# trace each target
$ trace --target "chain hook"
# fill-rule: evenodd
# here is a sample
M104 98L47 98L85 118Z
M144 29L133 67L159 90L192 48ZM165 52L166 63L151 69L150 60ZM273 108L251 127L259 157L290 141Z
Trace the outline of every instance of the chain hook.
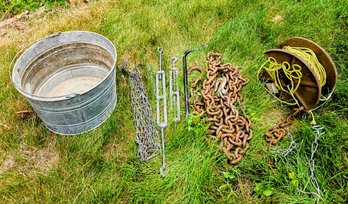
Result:
M177 64L178 58L177 57L173 57L171 58L172 64L172 68L175 68L176 66L176 62Z

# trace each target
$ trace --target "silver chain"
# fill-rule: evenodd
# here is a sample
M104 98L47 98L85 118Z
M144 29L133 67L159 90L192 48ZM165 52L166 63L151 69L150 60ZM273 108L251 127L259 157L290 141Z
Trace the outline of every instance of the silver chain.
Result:
M315 159L314 157L318 147L318 142L320 138L325 132L324 127L323 127L319 125L313 125L312 128L315 133L315 138L312 144L311 145L311 154L309 162L310 166L309 171L310 169L310 181L313 186L316 190L318 197L320 197L320 193L321 193L319 185L317 180L315 176ZM286 156L296 148L297 144L293 139L288 129L287 130L287 136L290 140L291 142L287 149L281 149L277 150L271 149L270 150L271 153L278 154L284 156Z
M160 169L160 172L163 177L164 175L164 170L166 166L165 151L165 144L164 129L166 128L167 124L167 102L165 78L165 72L162 68L162 60L163 48L158 48L159 56L160 54L159 65L159 71L156 72L156 115L158 127L161 129L162 149L162 165Z
M180 120L180 96L178 82L177 84L178 76L179 72L177 67L176 66L176 62L179 60L175 57L173 57L171 58L172 62L172 65L170 71L170 81L169 85L170 89L170 93L169 94L171 103L171 107L173 111L174 118L174 122L179 122Z
M314 170L315 166L315 161L314 156L317 150L318 146L318 142L320 138L320 136L325 134L325 132L324 127L323 127L319 125L313 125L312 128L314 130L315 134L315 138L312 144L311 145L311 156L309 161L310 163L310 171L311 177L310 175L310 180L316 191L319 196L321 192L320 189L317 179L316 179Z
M294 140L289 130L287 128L286 132L287 130L287 136L289 140L290 138L290 142L291 141L289 146L285 149L281 149L277 150L271 149L270 150L271 153L278 154L283 156L287 156L290 153L296 148L297 144Z
M129 72L129 77L131 88L131 102L136 132L135 140L138 145L138 151L137 155L141 161L147 161L153 157L159 154L160 150L160 141L156 126L155 121L153 117L153 112L146 93L144 86L142 82L142 78L141 74L138 69Z
M318 198L320 198L320 193L321 193L319 185L317 180L315 176L315 161L314 156L317 150L318 146L318 142L320 138L320 136L325 134L325 132L324 127L316 124L312 126L312 128L315 133L315 138L312 144L311 145L311 156L309 161L310 165L310 181L315 189L317 194ZM272 153L281 154L279 155L285 156L287 155L296 148L296 143L292 138L290 133L287 129L287 137L291 139L291 143L287 149L281 150L271 150ZM295 100L296 104L300 107L298 101L294 96L295 95L291 94L292 98ZM326 97L325 100L327 100L331 97L332 91L327 99ZM289 90L289 85L287 87Z

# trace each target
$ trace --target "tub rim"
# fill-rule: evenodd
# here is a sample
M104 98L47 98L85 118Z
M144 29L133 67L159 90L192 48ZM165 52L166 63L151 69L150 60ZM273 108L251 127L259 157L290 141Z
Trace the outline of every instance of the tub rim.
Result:
M84 95L102 84L112 73L117 74L113 72L116 68L117 58L117 53L115 45L106 37L98 33L89 31L73 30L74 31L57 32L50 35L44 38L42 38L27 46L17 53L14 57L11 63L9 71L10 78L16 89L22 94L29 99L45 102L57 101L70 100L80 95ZM60 96L56 96L50 97L36 95L23 90L20 84L14 81L15 69L19 60L24 55L28 52L28 50L32 49L39 43L50 38L58 36L62 34L68 34L70 33L74 33L91 34L99 37L104 40L109 44L110 44L112 48L111 52L104 47L103 48L108 51L112 55L114 55L114 61L112 66L110 70L107 74L102 80L92 87L85 91L79 94L73 93ZM101 46L94 43L90 43L101 47ZM70 42L79 42L78 40ZM22 53L21 52L22 50L26 50Z

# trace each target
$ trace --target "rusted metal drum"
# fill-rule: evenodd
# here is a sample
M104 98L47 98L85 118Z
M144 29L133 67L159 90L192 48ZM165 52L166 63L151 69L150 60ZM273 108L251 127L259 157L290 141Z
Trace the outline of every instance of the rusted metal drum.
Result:
M326 83L322 88L321 86L322 95L324 95L328 94L333 90L335 89L337 77L337 72L336 67L332 59L328 53L321 46L314 42L308 39L300 37L295 37L287 39L280 43L279 48L283 48L284 46L299 47L305 47L311 49L316 55L318 59L318 60L323 66L326 72Z
M302 69L302 76L299 88L297 90L294 95L300 104L308 111L312 110L319 104L320 98L324 95L330 94L334 90L336 83L337 73L336 68L329 54L321 47L317 44L312 41L305 38L299 37L293 37L285 40L279 44L278 48L265 51L265 55L268 57L272 57L279 63L287 62L291 65L295 64L299 65ZM319 61L323 66L326 72L326 84L322 87L313 71L305 61L299 57L294 54L282 49L284 46L299 47L305 47L311 49L316 55ZM285 101L289 101L293 102L292 96L284 92L280 92L277 97ZM272 81L271 77L270 77L266 71L263 71L260 76L262 81ZM282 81L282 83L287 84L287 81Z
M58 33L40 40L27 49L18 59L15 64L12 71L12 80L17 90L25 96L35 111L48 129L55 133L65 135L76 135L94 129L103 123L110 115L114 109L117 101L116 90L116 63L117 55L115 47L110 40L96 33L84 31L74 31Z

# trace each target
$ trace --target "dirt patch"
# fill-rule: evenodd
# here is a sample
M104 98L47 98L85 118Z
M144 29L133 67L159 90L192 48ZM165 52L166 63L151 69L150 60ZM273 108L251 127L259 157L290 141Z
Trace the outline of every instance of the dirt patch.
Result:
M25 160L25 164L21 167L21 170L27 173L32 173L36 172L43 173L47 172L56 166L58 162L59 158L58 154L51 149L47 148L43 148L45 149L32 149L26 150L22 152L23 159Z
M25 28L24 23L23 25L24 18L25 20L25 15L29 14L28 13L28 11L25 11L15 16L8 19L6 19L0 22L0 37L1 37L5 36L10 28L14 28L18 30L24 30Z
M123 159L127 157L126 150L125 152L125 147L123 147L123 143L121 142L109 142L103 149L103 154L106 160L107 159L109 161L117 160L118 161Z
M35 16L39 16L47 11L45 6L40 7L40 8L33 12L28 12L30 11L26 10L10 18L0 21L0 36L5 36L11 29L15 29L21 31L25 30L26 28L25 21L26 21L30 18L34 17Z
M0 126L4 128L6 130L10 130L11 128L12 127L8 124L4 122L0 121ZM1 132L1 131L0 130L0 132Z
M235 191L239 198L240 196L241 200L246 201L245 203L253 203L253 182L247 179L243 179L239 180Z
M0 175L8 171L12 170L21 174L26 175L30 177L38 173L42 174L46 174L48 172L52 169L56 167L59 161L59 154L54 148L55 141L50 141L48 146L44 148L40 149L33 147L29 147L25 145L20 145L20 151L16 154L18 155L8 154L0 165Z
M0 166L0 175L12 168L16 165L16 163L15 158L11 155L9 156L4 160Z

